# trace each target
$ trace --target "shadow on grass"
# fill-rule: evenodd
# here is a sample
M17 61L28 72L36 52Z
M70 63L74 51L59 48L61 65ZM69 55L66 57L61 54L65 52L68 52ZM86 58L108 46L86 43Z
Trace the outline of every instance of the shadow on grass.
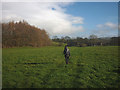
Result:
M120 74L120 66L115 70L112 71L119 74Z

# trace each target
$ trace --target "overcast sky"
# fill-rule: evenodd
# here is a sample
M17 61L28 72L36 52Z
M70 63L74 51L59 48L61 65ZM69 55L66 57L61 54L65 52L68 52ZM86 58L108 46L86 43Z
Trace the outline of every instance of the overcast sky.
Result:
M102 36L106 37L111 36L117 36L118 34L118 3L116 2L110 2L104 3L106 2L99 3L95 2L97 3L91 2L92 3L85 2L87 3L79 2L61 2L63 3L57 2L34 2L3 2L2 5L2 20L3 22L7 22L12 20L17 21L25 19L29 24L34 25L42 29L45 29L50 36L50 37L55 36L55 35L59 37L69 35L67 36L76 37L89 37L89 35L94 34L95 34L100 37Z

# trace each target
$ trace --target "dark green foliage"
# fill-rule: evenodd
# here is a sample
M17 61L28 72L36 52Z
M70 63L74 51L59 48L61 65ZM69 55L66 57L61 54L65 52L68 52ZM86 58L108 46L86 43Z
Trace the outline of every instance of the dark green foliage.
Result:
M69 48L71 53L70 62L67 66L65 63L65 61L63 53L64 47L53 47L33 48L26 47L24 48L4 48L3 51L2 70L2 74L3 88L54 88L107 88L116 87L120 86L120 74L119 69L120 62L118 62L119 57L118 56L118 47L116 46L108 46L106 47L71 47Z
M120 43L120 37L103 37L99 38L95 35L90 35L90 37L88 38L80 38L82 37L71 38L68 36L63 37L59 38L57 37L53 37L53 39L51 39L55 42L64 43L66 43L70 46L76 46L80 47L91 46L120 46L119 41Z

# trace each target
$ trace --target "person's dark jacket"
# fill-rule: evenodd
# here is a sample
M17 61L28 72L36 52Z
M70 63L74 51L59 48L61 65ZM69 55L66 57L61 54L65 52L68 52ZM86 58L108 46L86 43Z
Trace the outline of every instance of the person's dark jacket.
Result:
M68 48L66 47L64 50L64 52L65 58L70 56L70 52Z

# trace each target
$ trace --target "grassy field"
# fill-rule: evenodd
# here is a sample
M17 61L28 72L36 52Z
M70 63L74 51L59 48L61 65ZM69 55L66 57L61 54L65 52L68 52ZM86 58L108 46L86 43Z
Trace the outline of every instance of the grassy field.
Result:
M32 48L28 47L18 48L11 48L3 49L2 66L2 81L3 88L101 88L112 87L116 87L120 86L120 67L117 66L120 65L120 62L118 62L118 47L116 46L106 46L104 47L69 47L71 53L70 62L67 66L65 63L65 61L64 57L63 52L64 47L52 47Z

